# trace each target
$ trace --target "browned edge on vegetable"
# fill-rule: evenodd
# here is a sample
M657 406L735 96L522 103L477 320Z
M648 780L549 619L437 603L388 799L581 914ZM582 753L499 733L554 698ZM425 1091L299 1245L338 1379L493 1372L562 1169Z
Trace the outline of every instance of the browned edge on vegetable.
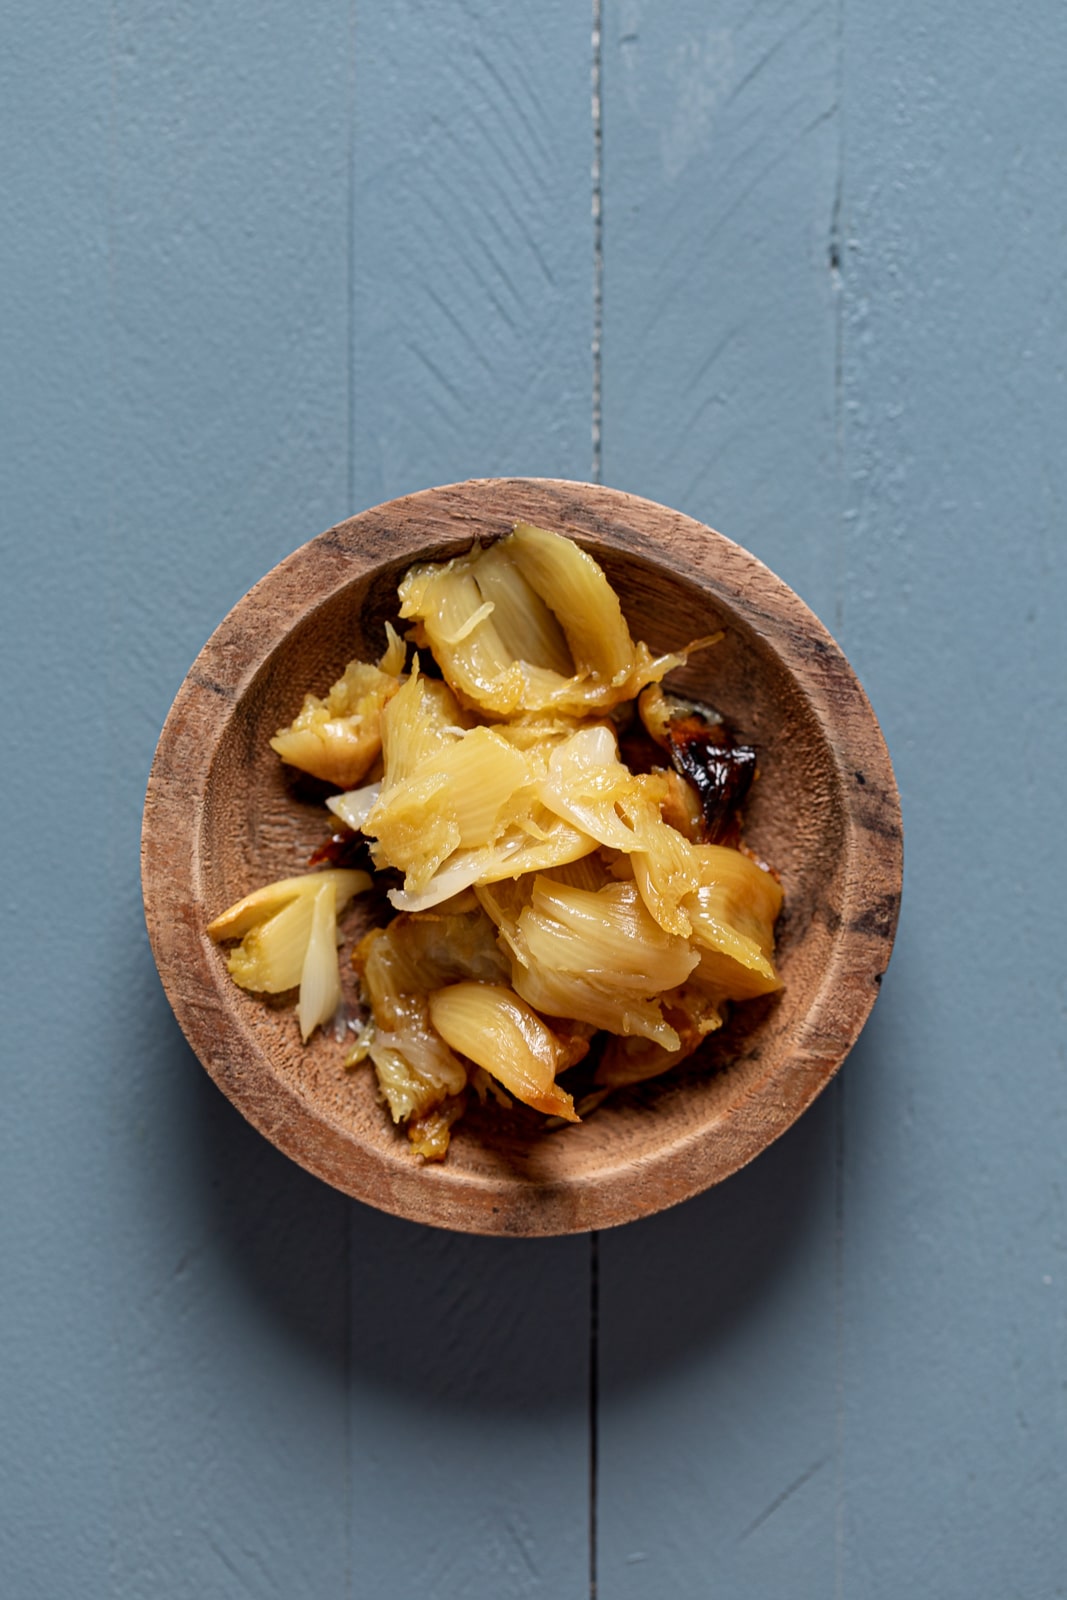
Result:
M148 932L166 993L190 1044L216 1083L252 1124L291 1158L347 1194L411 1220L469 1232L523 1236L562 1234L621 1224L678 1203L731 1175L786 1130L833 1076L864 1025L890 957L903 878L900 804L885 743L864 693L836 642L801 600L750 553L689 517L621 491L555 480L488 479L427 490L363 512L302 546L261 580L222 622L193 664L167 717L149 779L142 838L142 875ZM472 1119L443 1165L421 1165L377 1105L370 1071L343 1073L337 1043L323 1037L303 1060L293 1019L235 988L204 930L211 915L271 875L263 857L301 871L291 852L308 842L286 815L287 796L266 739L312 685L354 654L374 652L399 578L410 563L465 553L475 537L500 537L520 519L572 536L602 564L621 596L633 635L662 650L723 625L727 639L685 670L681 690L713 701L759 752L761 775L746 813L746 838L781 871L786 898L778 948L786 989L768 1002L748 1002L686 1069L605 1105L582 1126L551 1133Z

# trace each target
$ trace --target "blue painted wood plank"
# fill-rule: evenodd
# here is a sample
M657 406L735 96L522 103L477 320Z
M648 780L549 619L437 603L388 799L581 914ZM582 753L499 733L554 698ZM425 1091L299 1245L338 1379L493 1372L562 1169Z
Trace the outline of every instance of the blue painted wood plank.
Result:
M352 1567L355 1594L461 1597L585 1596L588 1570L588 1240L517 1241L458 1238L362 1210L353 1215L351 1410Z
M1067 887L1063 834L1067 571L1064 541L1067 327L1063 289L1066 26L1062 10L1038 6L1011 17L990 4L928 8L850 4L846 14L842 291L848 536L843 638L880 707L901 782L908 847L901 936L881 1008L844 1084L846 1139L843 1336L846 1407L842 1583L848 1595L1047 1596L1067 1594L1067 1427L1067 1225L1062 1194L1067 1095L1062 964L1057 938Z
M349 512L348 183L351 108L349 8L337 2L308 19L285 0L264 7L240 6L211 17L191 2L154 10L119 4L113 22L112 239L113 393L121 435L114 452L115 544L145 590L155 581L169 594L166 607L128 606L126 646L142 665L160 656L175 690L193 654L232 603L284 555Z
M424 1540L417 1560L443 1593L583 1592L586 1572L588 1254L584 1242L509 1247L421 1234L348 1204L283 1161L222 1103L191 1058L165 1008L141 932L135 871L140 800L158 724L195 649L232 600L294 543L377 495L440 477L514 469L582 473L589 448L588 37L558 8L536 29L485 15L456 36L422 42L415 14L397 61L413 106L451 73L430 134L482 76L484 92L463 128L468 168L448 154L406 214L428 243L421 270L447 308L418 303L387 238L374 263L366 241L378 236L366 139L399 122L378 72L390 59L367 25L354 46L345 7L309 20L294 8L143 11L121 6L87 40L45 11L27 26L12 109L25 128L22 232L9 238L20 315L8 332L26 390L9 432L12 533L9 643L32 681L51 682L58 652L70 686L64 760L89 790L76 807L35 800L36 825L78 830L80 903L103 907L68 976L61 1013L38 961L69 874L23 858L8 880L23 984L9 1043L40 1071L19 1081L4 1174L19 1202L8 1281L17 1305L8 1473L13 1475L6 1572L26 1577L25 1591L66 1592L76 1558L79 1592L141 1594L344 1592L402 1592L412 1567L411 1507ZM362 311L354 239L379 312L407 324L407 368ZM50 771L52 734L26 704L20 726L29 763ZM453 376L462 403L447 428L425 373L437 358ZM454 232L432 220L430 201L450 183ZM377 428L394 453L382 472L360 442ZM374 421L377 398L416 424L406 432ZM413 113L392 154L427 134ZM65 617L62 641L39 620L54 605ZM411 1467L422 1455L432 1461L432 1495ZM52 95L76 108L56 132ZM13 822L24 815L21 797L5 794ZM506 204L511 174L522 205Z
M800 1593L833 1593L837 1483L835 1310L834 1107L825 1099L787 1137L730 1182L678 1209L600 1240L600 1348L598 1480L598 1596L779 1593L787 1578Z
M837 591L840 505L836 456L834 288L829 256L837 190L838 43L832 10L801 5L658 6L606 0L603 38L603 479L680 507L736 538L772 565L832 621ZM600 1246L600 1400L598 1470L598 1594L605 1600L651 1595L834 1593L839 1470L837 1093L835 1088L777 1146L720 1189L670 1214L602 1239Z
M775 1303L780 1337L760 1345L760 1318L745 1325L771 1399L718 1363L675 1379L621 1377L601 1421L601 1459L631 1462L640 1436L652 1467L625 1488L624 1516L610 1521L619 1468L601 1468L602 1590L638 1594L665 1569L676 1593L813 1587L814 1561L829 1567L819 1591L861 1596L904 1592L1046 1594L1063 1592L1064 1376L1061 1171L1064 1112L1062 993L1050 939L1065 888L1057 824L1064 760L1052 731L1062 725L1064 564L1059 536L1065 410L1057 151L1062 145L1063 30L1047 14L1019 30L1003 18L846 6L839 44L843 163L825 242L833 326L835 489L825 493L828 519L807 553L782 512L779 554L759 529L744 539L801 588L842 635L884 721L902 780L910 856L901 940L879 1009L838 1085L839 1229L836 1298L837 1396L812 1372L798 1412L787 1407L790 1368L811 1348L813 1303L830 1282L816 1267L798 1304ZM785 1474L774 1497L751 1495L758 1451L774 1462L811 1432L818 1408L838 1414L832 1462ZM605 95L605 473L611 477L611 111ZM723 1388L746 1423L740 1446L722 1460L706 1395ZM612 1543L620 1525L638 1526L652 1480L652 1548L634 1537L629 1567ZM716 1331L714 1316L684 1303L702 1351ZM785 442L785 483L799 468L791 447L812 423L801 416ZM606 1389L621 1358L609 1321L604 1334ZM674 1267L680 1277L698 1241L685 1238L682 1211ZM991 766L989 729L1001 729L1012 760ZM757 1177L789 1149L789 1140L721 1193ZM744 407L747 375L739 370L721 403ZM759 226L777 228L789 198L775 194ZM835 1503L832 1527L817 1497L830 1471ZM768 1542L758 1569L739 1553L756 1539ZM662 1422L663 1395L674 1385L678 1421ZM736 1503L749 1495L754 1517L741 1529ZM807 1118L790 1141L819 1137Z
M347 1203L284 1162L223 1104L176 1033L150 962L139 907L137 852L141 798L157 730L188 662L220 615L281 554L347 509L347 16L343 7L310 19L295 8L119 7L77 23L66 8L40 8L20 23L8 106L24 166L17 233L6 236L16 271L18 315L10 330L24 387L7 462L13 550L27 583L5 592L24 697L20 751L43 794L5 792L5 833L21 844L6 880L22 972L7 1040L15 1073L2 1167L16 1219L7 1302L17 1306L6 1436L6 1580L16 1593L159 1595L343 1593L347 1567Z
M135 914L132 853L142 781L162 711L202 638L229 604L285 552L344 512L347 492L346 205L349 100L347 8L327 7L312 18L289 4L211 12L182 4L159 11L120 5L113 20L112 205L112 628L120 647L114 690L131 698L129 718L111 720L116 793L112 830L121 882L112 891L125 943ZM175 1035L140 941L137 967L128 956L115 966L141 1000L128 1035L111 1040L121 1086L113 1101L122 1247L115 1292L126 1290L129 1311L113 1335L123 1379L113 1471L114 1581L121 1593L291 1594L307 1587L342 1593L348 1566L346 1478L347 1205L267 1149L220 1101Z
M385 8L362 8L356 26L352 214L353 505L362 505L429 484L509 472L588 477L590 454L592 263L589 16L563 0L528 9L484 1L429 7L405 1ZM445 1236L356 1210L352 1218L351 1490L352 1566L356 1593L462 1595L468 1600L585 1594L588 1568L588 1440L589 1248L586 1239L512 1243Z
M834 294L827 256L837 197L839 53L833 9L796 3L746 6L737 0L711 8L690 0L659 6L640 0L605 0L603 34L603 480L697 515L761 556L816 607L832 612L838 579L836 525L840 504L836 455Z
M353 252L354 501L368 504L434 483L511 473L581 478L589 477L592 298L590 19L584 8L557 0L526 9L483 0L426 7L412 0L360 12L356 29Z
M109 1325L112 1303L102 1273L83 1271L86 1260L99 1264L96 1241L107 1209L97 1185L110 1148L97 1073L77 1069L81 1040L105 1024L108 957L95 930L100 917L90 898L80 932L70 926L72 868L42 838L62 839L72 823L57 784L78 782L78 828L86 842L100 840L106 827L108 766L104 740L106 692L98 675L85 667L99 662L97 627L82 603L97 567L96 532L108 519L107 430L97 404L107 361L106 187L109 74L103 9L89 5L76 18L60 5L41 5L33 21L12 26L0 63L0 100L4 121L4 226L0 231L0 272L6 309L0 325L3 581L0 585L0 656L10 750L0 791L3 931L4 1115L0 1129L1 1257L4 1334L0 1392L5 1444L0 1462L0 1567L13 1594L64 1593L77 1572L101 1594L107 1574L109 1493L105 1433L114 1384L100 1329ZM56 114L64 102L81 107L76 123Z

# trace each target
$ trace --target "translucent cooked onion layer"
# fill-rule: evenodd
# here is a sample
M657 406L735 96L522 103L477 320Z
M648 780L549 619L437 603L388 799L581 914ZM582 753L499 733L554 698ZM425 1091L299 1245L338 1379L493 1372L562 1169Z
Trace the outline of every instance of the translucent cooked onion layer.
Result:
M611 1093L670 1071L722 1025L729 1005L777 990L773 930L783 899L777 877L723 838L741 841L737 803L755 769L755 751L735 744L718 711L661 691L660 682L696 645L657 655L631 635L616 595L593 558L559 534L519 523L507 537L448 562L413 566L399 585L400 613L418 650L405 674L405 645L392 629L378 665L353 661L323 701L309 694L295 722L271 742L282 758L336 785L329 809L383 871L396 917L364 933L351 955L368 1015L344 1060L373 1065L381 1097L422 1160L441 1160L471 1097L500 1113L515 1101L560 1121L575 1121ZM352 895L371 885L366 873L338 869L283 880L245 898L208 926L214 940L240 940L227 957L232 976L243 986L275 993L298 986L302 1037L338 1012L337 918ZM558 1081L586 1058L574 1088ZM744 786L727 769L745 758Z
M537 1013L505 986L466 982L436 991L429 999L430 1018L438 1032L455 1049L486 1070L520 1100L538 1111L576 1121L572 1097L554 1081L559 1067L559 1046L553 1034Z
M504 717L551 710L582 716L619 705L684 662L687 651L654 657L645 644L633 642L614 591L597 563L573 542L521 522L500 542L447 563L413 566L400 585L401 618L414 619L416 641L429 647L447 680L465 704L489 714Z

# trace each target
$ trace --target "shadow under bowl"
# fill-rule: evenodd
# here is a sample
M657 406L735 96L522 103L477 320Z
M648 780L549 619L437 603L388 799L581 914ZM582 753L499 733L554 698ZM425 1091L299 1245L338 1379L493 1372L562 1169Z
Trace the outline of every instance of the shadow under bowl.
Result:
M484 479L425 491L364 512L304 545L259 582L220 625L189 671L163 729L148 787L141 852L147 924L161 978L179 1023L207 1071L248 1120L281 1150L338 1189L394 1214L437 1226L485 1234L551 1235L612 1226L647 1215L699 1193L744 1165L789 1127L831 1078L863 1027L890 956L903 877L900 807L889 758L870 705L838 646L802 601L752 555L694 520L637 497L589 484ZM777 930L782 992L735 1008L731 1022L679 1070L608 1100L582 1125L548 1132L534 1115L477 1109L456 1126L446 1162L423 1165L378 1101L371 1069L344 1070L338 1042L320 1032L302 1046L292 1011L237 989L204 929L211 917L261 883L300 871L326 832L322 805L303 794L267 744L271 734L292 719L309 687L321 692L354 656L376 659L397 606L396 585L412 561L446 559L509 530L520 519L572 536L599 561L619 595L633 635L662 652L722 627L726 637L671 677L671 685L714 704L759 754L760 775L745 810L745 839L781 876L785 899ZM357 899L344 924L346 939L358 937L366 912Z

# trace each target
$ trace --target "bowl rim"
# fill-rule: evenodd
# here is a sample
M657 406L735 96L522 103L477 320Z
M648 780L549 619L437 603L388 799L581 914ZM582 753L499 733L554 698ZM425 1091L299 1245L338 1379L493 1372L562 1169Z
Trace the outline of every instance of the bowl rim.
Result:
M248 1120L285 1154L335 1187L392 1214L456 1231L517 1236L557 1235L615 1226L680 1203L744 1166L792 1125L834 1075L866 1022L889 960L898 917L904 863L900 803L888 750L867 696L838 644L804 601L753 554L694 518L624 491L562 479L488 478L429 488L367 509L303 544L256 583L219 624L193 662L164 723L149 776L142 828L142 886L149 939L165 992L187 1040L210 1076ZM383 561L426 559L435 542L424 533L404 547L404 530L439 523L454 542L473 542L479 511L514 505L517 520L539 521L662 565L666 556L675 569L741 618L772 651L813 707L838 774L843 800L844 900L826 971L788 1052L716 1119L714 1140L705 1125L680 1135L649 1157L624 1157L569 1181L538 1182L419 1163L399 1138L395 1158L370 1149L263 1066L264 1052L232 1007L233 988L206 933L198 889L204 793L232 709L294 626Z

